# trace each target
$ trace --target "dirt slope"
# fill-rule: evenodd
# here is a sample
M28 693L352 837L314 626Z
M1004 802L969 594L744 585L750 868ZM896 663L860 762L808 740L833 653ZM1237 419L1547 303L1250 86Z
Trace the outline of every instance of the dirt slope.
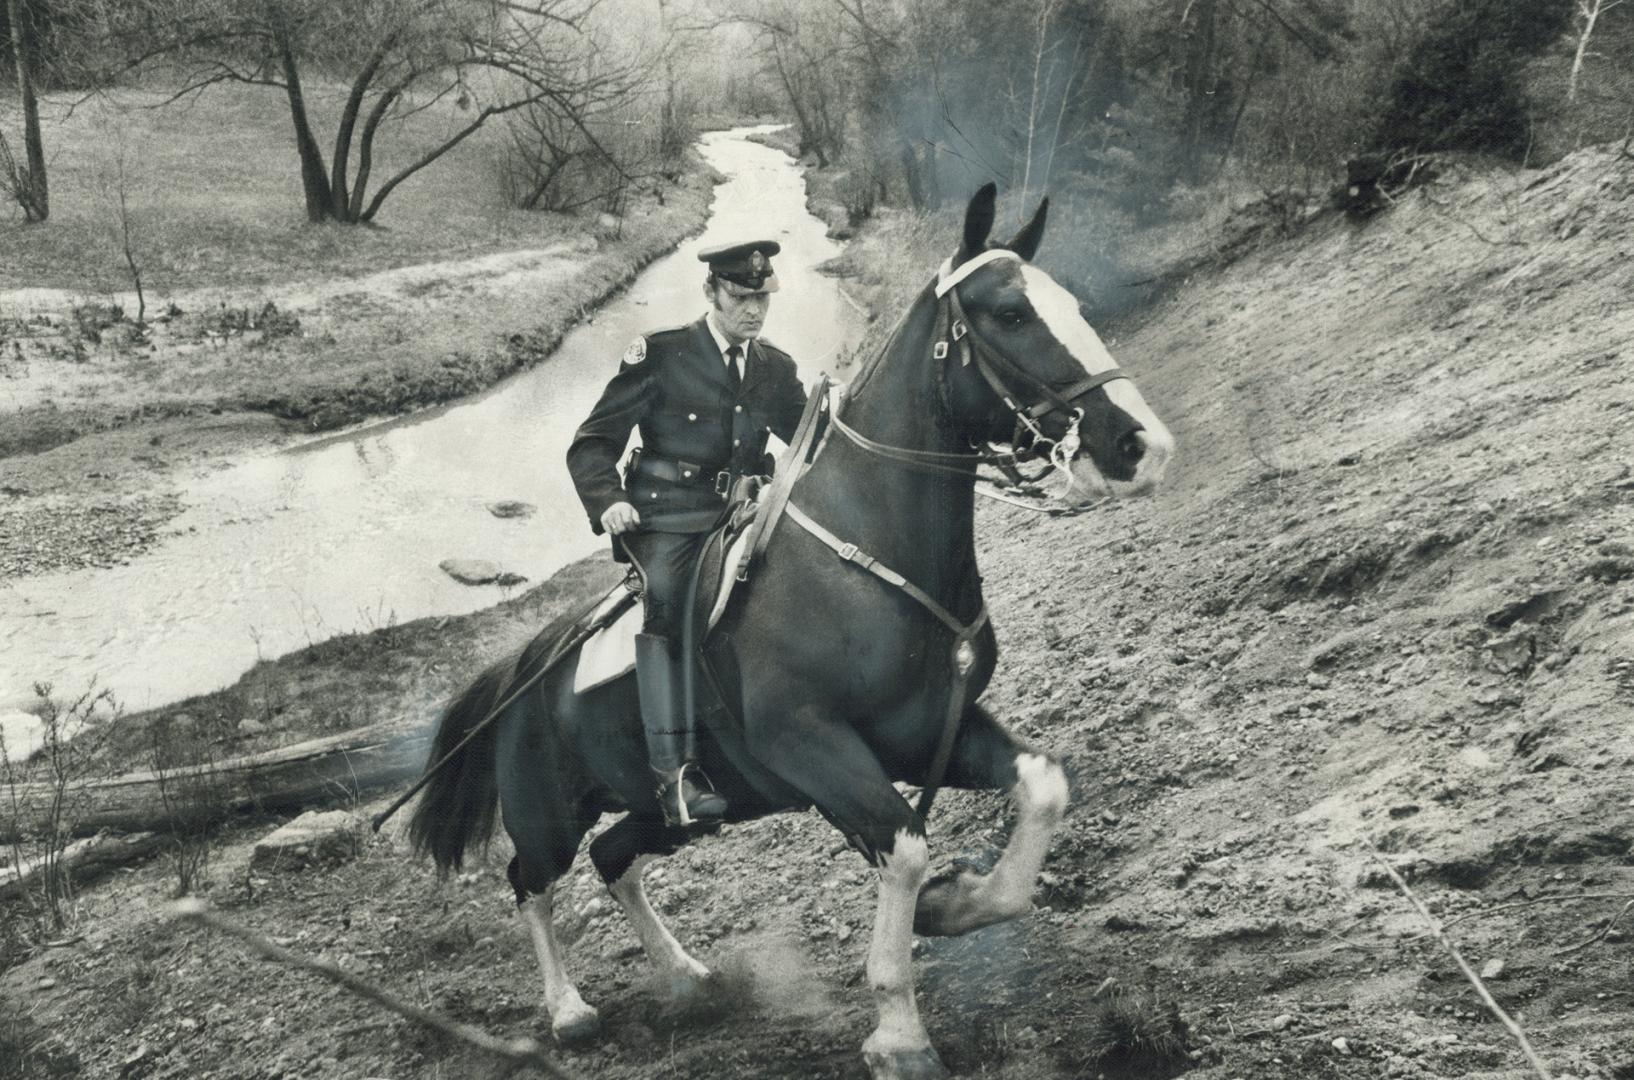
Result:
M1194 282L1113 344L1183 447L1173 488L1153 500L1059 521L989 506L979 522L991 604L1006 654L988 700L1019 729L1070 760L1076 798L1028 920L921 949L921 1008L946 1062L962 1075L1091 1077L1091 994L1106 976L1177 1000L1190 1029L1192 1077L1523 1077L1520 1056L1367 856L1371 837L1414 881L1562 1077L1634 1078L1634 919L1584 947L1634 895L1634 394L1628 386L1634 167L1592 148L1543 172L1449 180L1364 226L1328 219ZM602 1039L563 1056L582 1076L856 1077L871 1011L860 970L871 918L872 875L817 818L763 821L698 845L649 873L650 890L681 938L726 974L720 1008L687 1014L670 1008L639 961L630 929L582 867L557 908L585 997L603 1009ZM238 948L159 921L168 878L158 863L85 898L87 936L0 976L29 1069L101 1076L482 1077L492 1068L311 981L246 959ZM211 899L240 919L499 1033L536 1032L537 975L503 881L501 844L473 875L441 886L389 836L339 870L250 877L242 847L217 858ZM986 857L1007 828L1002 797L952 794L940 801L931 834L938 857Z

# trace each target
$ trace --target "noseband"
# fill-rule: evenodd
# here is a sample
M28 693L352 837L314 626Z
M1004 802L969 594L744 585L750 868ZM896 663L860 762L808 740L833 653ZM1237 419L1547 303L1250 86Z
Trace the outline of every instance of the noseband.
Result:
M938 397L945 411L951 412L950 375L973 364L993 392L1016 419L1010 452L993 448L951 453L892 446L867 438L843 422L835 410L830 416L831 424L858 447L877 456L927 471L967 475L973 465L995 465L1016 486L1041 478L1021 476L1018 466L1047 444L1051 466L1065 472L1081 446L1078 428L1084 414L1070 400L1127 375L1118 366L1087 376L1064 387L1054 387L1030 373L994 347L976 331L958 296L957 285L983 266L1001 259L1021 259L1006 249L991 249L971 258L954 270L944 263L934 289L938 299L932 357L938 364ZM1068 429L1059 440L1046 435L1037 421L1057 411L1068 419ZM1020 405L1010 383L1020 383L1036 399L1032 405ZM1029 435L1028 456L1013 449Z

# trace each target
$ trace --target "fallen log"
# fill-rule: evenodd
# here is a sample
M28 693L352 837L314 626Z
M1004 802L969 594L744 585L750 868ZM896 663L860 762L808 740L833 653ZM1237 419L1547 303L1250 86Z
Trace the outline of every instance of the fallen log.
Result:
M128 835L103 834L71 842L59 856L58 866L76 883L83 884L96 879L120 867L152 857L163 848L167 838L152 832L140 832ZM46 859L35 857L16 866L0 868L0 900L8 900L24 894L39 880L45 869Z
M72 836L90 836L100 832L162 832L174 826L179 812L186 814L189 827L201 825L200 808L206 804L220 817L251 811L276 813L352 803L359 793L402 781L418 773L425 764L432 728L423 724L406 725L400 719L219 762L154 771L141 771L71 784L65 797L72 808ZM0 840L47 831L52 791L44 782L12 785L0 784L0 806L17 809L16 817L0 816ZM187 804L185 811L177 811L178 794Z

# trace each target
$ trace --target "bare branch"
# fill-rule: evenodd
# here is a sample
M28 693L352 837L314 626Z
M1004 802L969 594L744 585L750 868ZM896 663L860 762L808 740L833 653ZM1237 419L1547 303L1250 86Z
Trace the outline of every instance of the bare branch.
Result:
M571 1076L546 1055L542 1047L532 1038L502 1040L476 1028L406 1002L328 960L310 958L280 946L269 939L214 912L201 900L189 897L171 905L171 916L201 925L238 941L264 957L317 975L339 985L357 996L472 1047L500 1058L508 1063L507 1073L523 1067L533 1067L558 1080L571 1080Z
M1385 871L1427 924L1436 940L1447 950L1488 1009L1503 1025L1517 1042L1528 1062L1542 1080L1553 1080L1552 1074L1537 1055L1524 1031L1516 1022L1495 1000L1477 973L1472 969L1458 949L1445 934L1441 926L1393 866L1385 860L1376 845L1369 839L1374 859Z

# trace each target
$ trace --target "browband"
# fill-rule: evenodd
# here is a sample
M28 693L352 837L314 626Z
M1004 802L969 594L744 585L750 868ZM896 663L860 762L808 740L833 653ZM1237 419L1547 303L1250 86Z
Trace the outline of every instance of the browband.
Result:
M936 297L940 299L977 269L989 263L1002 259L1015 259L1020 262L1020 256L1014 252L1000 248L995 248L984 251L961 264L956 270L952 269L952 257L947 258L939 269L935 292Z

